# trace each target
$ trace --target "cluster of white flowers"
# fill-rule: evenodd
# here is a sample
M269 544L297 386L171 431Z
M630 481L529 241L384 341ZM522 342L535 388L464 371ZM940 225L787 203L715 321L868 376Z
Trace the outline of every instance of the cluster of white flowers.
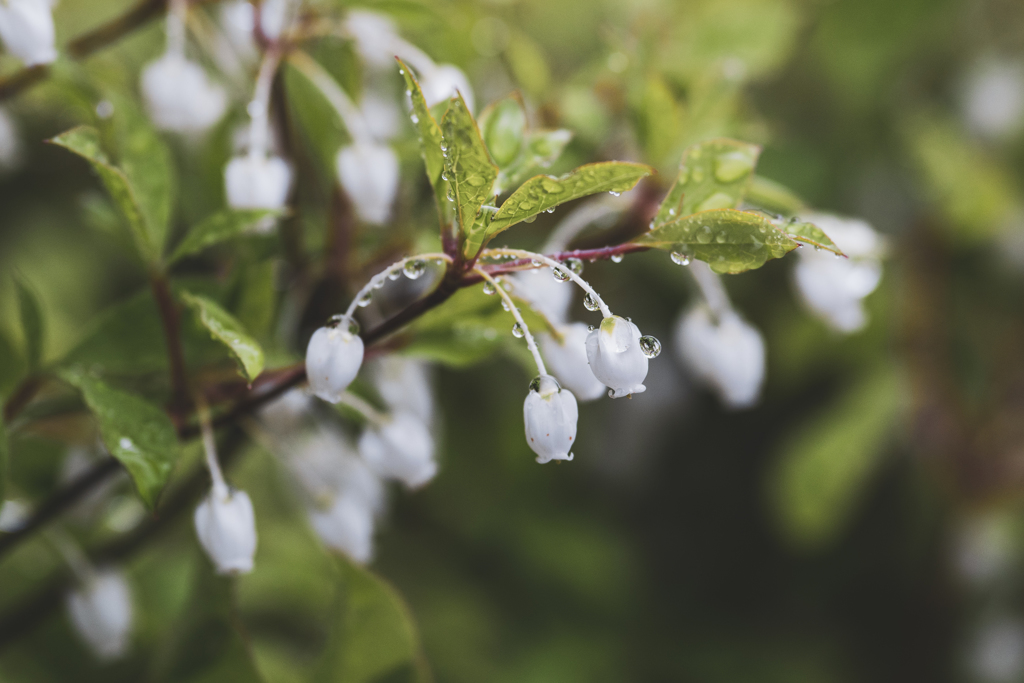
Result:
M55 33L52 12L53 0L7 0L0 4L0 39L8 52L21 60L28 67L52 63L59 56L55 46Z

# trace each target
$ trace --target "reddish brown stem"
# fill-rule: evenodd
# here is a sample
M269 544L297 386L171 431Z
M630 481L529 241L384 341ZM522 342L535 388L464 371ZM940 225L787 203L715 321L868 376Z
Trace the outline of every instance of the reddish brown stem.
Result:
M158 307L166 343L169 363L172 394L170 406L173 419L191 404L188 386L188 380L180 334L180 316L166 277L161 273L153 273L150 278L151 288Z

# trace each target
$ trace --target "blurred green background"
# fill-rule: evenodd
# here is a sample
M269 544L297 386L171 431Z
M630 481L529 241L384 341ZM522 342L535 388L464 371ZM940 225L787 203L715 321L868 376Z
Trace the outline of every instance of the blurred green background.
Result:
M466 368L437 367L441 474L419 493L394 492L371 568L391 583L409 606L433 680L459 682L638 681L787 682L1024 680L1022 592L1024 447L1024 124L995 133L970 118L972 90L996 65L1017 77L997 92L1024 99L1024 5L1017 0L484 0L477 2L396 0L369 5L395 18L404 36L439 61L461 65L475 86L478 108L518 87L539 121L577 133L557 171L597 158L645 161L660 170L650 188L665 190L686 145L721 134L765 145L758 173L791 188L817 209L865 218L890 240L882 284L867 300L871 322L863 332L840 337L803 309L790 284L794 256L725 280L737 308L765 334L768 380L759 406L731 413L687 377L670 346L676 319L694 293L685 272L657 252L587 266L587 277L611 304L664 342L667 350L652 364L645 395L581 405L576 460L538 467L523 440L521 404L531 373L500 352ZM134 592L137 624L130 657L108 666L93 662L59 609L2 644L0 681L254 680L244 665L203 653L233 635L190 625L224 598L266 681L347 680L323 672L322 653L333 648L387 649L390 637L351 632L339 646L339 602L362 575L320 548L270 452L245 441L229 476L254 499L260 538L255 571L227 585L213 581L186 513L125 561ZM13 275L19 272L40 298L48 331L43 360L59 359L81 342L101 312L146 288L145 274L113 227L112 208L82 160L41 141L87 120L96 90L134 91L140 66L162 50L161 22L151 23L81 64L60 63L50 80L3 104L21 127L23 164L0 177L0 395L19 380L21 343ZM306 255L315 263L322 258L333 183L330 160L345 134L288 81ZM392 230L359 237L347 291L323 294L344 303L374 269L374 254L429 243L436 227L412 129L407 126L397 144L404 164L400 208ZM244 82L232 113L202 146L170 140L180 175L175 224L178 231L222 205L220 176L248 87ZM11 436L11 486L23 499L39 501L57 485L66 445L80 439L81 424L44 420ZM180 275L229 293L261 262L289 260L268 237L187 265ZM43 585L62 563L38 538L0 562L0 610ZM59 43L102 23L130 6L119 0L63 0L55 9ZM309 47L347 88L359 90L359 67L345 42L324 40ZM507 234L509 244L537 247L565 210ZM125 531L109 520L69 530L89 547ZM269 343L270 368L302 355L295 339ZM984 638L995 625L1011 625L1000 649ZM340 15L349 5L319 0L311 11ZM131 490L121 481L109 509L126 504ZM16 62L0 55L0 73L16 72ZM289 294L277 291L282 316Z

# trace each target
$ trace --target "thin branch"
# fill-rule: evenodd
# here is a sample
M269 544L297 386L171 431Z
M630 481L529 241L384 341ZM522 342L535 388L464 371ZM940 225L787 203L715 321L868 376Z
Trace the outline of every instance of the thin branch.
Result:
M157 304L165 337L169 362L172 393L171 404L172 417L176 417L181 411L190 405L188 378L180 335L180 316L166 277L161 273L155 273L150 277L151 288Z
M3 410L2 419L7 423L11 422L28 404L35 396L42 384L42 378L37 375L26 377L15 390L4 405Z

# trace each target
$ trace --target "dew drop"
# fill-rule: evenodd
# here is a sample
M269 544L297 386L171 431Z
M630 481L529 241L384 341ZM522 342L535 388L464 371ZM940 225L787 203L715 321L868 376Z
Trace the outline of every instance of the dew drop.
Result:
M554 212L555 208L556 207L551 207L547 209L545 209L545 213L546 213L550 214Z
M555 194L563 192L564 190L563 186L558 182L550 178L544 177L541 181L541 186L544 191L548 193Z
M584 299L584 305L587 310L592 311L597 311L600 307L598 303L591 294L587 293Z
M520 338L524 337L525 333L523 326L518 322L513 325L512 331L513 337Z
M564 282L570 279L570 275L568 273L563 267L552 268L552 274L555 280L560 282Z
M539 393L541 385L541 376L537 376L532 379L529 385L529 390Z
M502 297L501 302L502 308L506 311L510 311L510 308L508 302L503 298Z
M612 262L617 264L622 262L624 258L624 254L614 254L609 258Z
M662 348L660 341L656 338L649 335L640 337L639 345L642 352L649 360L657 357L660 355Z
M714 166L715 179L722 183L729 183L737 181L749 175L754 170L754 161L749 154L738 151L718 155L715 159Z
M496 289L493 283L489 282L490 281L486 281L483 285L483 292L487 295L493 295L496 293Z
M609 194L612 196L617 197L621 195L621 192L615 191L609 191Z
M411 115L411 119L413 124L418 124L419 122L419 117L414 113L412 114Z
M378 290L384 287L385 282L383 278L382 279L374 283L373 288L374 290Z
M454 202L455 198L454 192L452 188L450 187L449 187L446 194L447 200L451 202Z
M588 325L588 332L592 332L596 329L594 325L590 324L592 325Z
M711 241L712 237L712 232L710 227L705 225L701 227L696 236L697 241L702 244L707 244Z
M682 266L688 266L690 263L690 257L686 254L681 252L673 251L670 255L671 260L676 264Z
M403 267L403 272L406 277L413 280L417 279L425 273L426 269L426 262L420 259L415 259L407 262Z
M724 244L727 240L727 236L725 232L724 231L719 233L716 237L716 242L720 244Z
M367 291L363 296L361 296L357 302L357 304L360 308L364 308L370 304L372 300L372 292Z
M539 267L544 264L541 261L534 259L531 260L531 265L534 267Z
M568 257L564 262L574 274L579 275L583 272L584 265L582 260L578 258L574 257Z
M398 280L402 275L402 271L398 269L388 272L388 279L394 281Z

